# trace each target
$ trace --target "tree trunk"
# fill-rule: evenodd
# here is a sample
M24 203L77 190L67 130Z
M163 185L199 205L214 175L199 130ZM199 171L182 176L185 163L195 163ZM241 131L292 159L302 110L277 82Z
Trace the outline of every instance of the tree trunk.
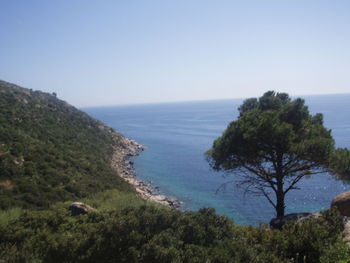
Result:
M283 181L281 180L277 180L277 187L276 198L277 200L276 205L275 209L276 207L277 218L281 218L284 217L285 209L284 195L283 186Z
M276 201L276 207L277 218L281 218L284 217L285 209L285 199L284 201L285 195L283 187L284 183L283 180L284 178L282 161L283 159L283 153L279 152L277 155L277 161L276 176L277 174L276 180L277 184Z

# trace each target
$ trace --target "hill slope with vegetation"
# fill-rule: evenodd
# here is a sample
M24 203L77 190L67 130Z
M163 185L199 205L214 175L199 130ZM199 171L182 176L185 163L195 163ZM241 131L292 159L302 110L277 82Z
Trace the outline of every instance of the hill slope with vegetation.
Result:
M74 200L107 189L115 188L124 191L130 191L131 187L116 175L116 171L111 168L110 161L113 151L113 146L123 137L109 128L63 101L58 99L56 95L22 88L0 80L0 208L3 209L14 206L26 208L47 208L49 204L57 201Z

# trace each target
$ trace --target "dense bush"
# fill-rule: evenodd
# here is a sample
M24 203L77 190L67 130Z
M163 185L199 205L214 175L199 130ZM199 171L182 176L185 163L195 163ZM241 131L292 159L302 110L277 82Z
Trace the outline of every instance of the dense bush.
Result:
M44 211L25 212L17 219L11 222L3 223L0 227L0 258L8 262L143 262L208 262L212 263L241 262L273 262L277 263L288 262L304 262L308 263L319 262L339 262L350 258L350 249L341 239L342 222L334 211L326 211L320 219L308 219L302 223L291 223L285 226L282 231L265 228L246 227L234 225L232 221L223 216L216 215L213 209L203 209L198 212L183 212L150 206L142 206L137 208L129 208L118 211L95 212L73 218L68 216L66 210L60 209Z

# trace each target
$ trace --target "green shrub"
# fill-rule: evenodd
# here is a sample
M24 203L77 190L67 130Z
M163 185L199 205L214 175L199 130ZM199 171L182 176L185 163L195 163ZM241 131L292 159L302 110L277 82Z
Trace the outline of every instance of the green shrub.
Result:
M158 207L142 206L126 208L118 211L108 210L101 212L93 212L75 217L69 217L67 209L62 206L56 206L53 210L23 212L20 216L5 227L0 225L0 246L1 250L0 259L12 262L161 262L193 262L224 263L228 262L279 263L347 262L350 257L349 247L341 240L341 221L334 211L326 211L322 218L306 220L301 223L291 223L285 226L282 231L263 228L237 226L230 220L222 216L216 215L213 209L203 209L197 212L182 212Z

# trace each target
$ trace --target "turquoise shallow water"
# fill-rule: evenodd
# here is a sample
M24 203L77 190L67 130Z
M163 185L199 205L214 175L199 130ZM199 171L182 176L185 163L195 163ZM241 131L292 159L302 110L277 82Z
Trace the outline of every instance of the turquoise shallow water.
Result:
M238 188L233 184L224 191L216 193L217 188L223 183L235 178L211 171L208 164L205 160L204 152L210 148L213 140L219 136L226 127L228 123L237 117L237 107L242 103L241 99L230 100L138 105L106 107L83 108L85 112L109 125L128 137L134 139L148 148L134 159L137 176L141 179L152 182L154 186L159 186L162 193L177 198L183 202L183 209L196 210L203 207L214 207L218 213L231 217L236 223L256 225L262 222L267 223L274 215L274 210L262 196L245 195L243 190ZM350 186L336 180L326 173L305 179L299 183L301 190L291 191L287 199L287 213L293 212L316 211L329 207L331 199L337 194L350 189ZM336 142L337 146L350 148L350 94L344 95L310 96L304 97L312 113L320 112L324 114L325 126L331 129Z

